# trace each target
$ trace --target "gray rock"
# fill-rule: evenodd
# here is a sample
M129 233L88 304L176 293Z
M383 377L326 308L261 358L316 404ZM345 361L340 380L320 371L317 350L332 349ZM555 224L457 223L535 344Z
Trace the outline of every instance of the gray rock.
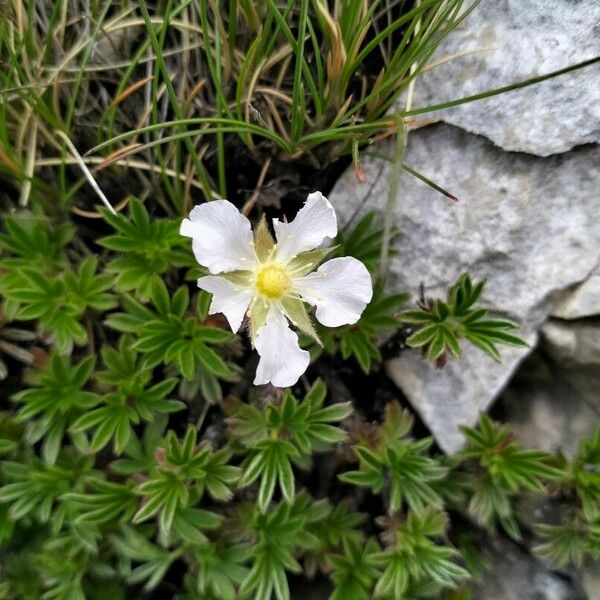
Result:
M576 389L578 393L588 406L592 407L596 412L595 425L600 424L600 366L594 366L586 365L584 366L570 368L564 372L564 376L568 381L572 388Z
M505 422L523 447L541 449L554 452L560 450L571 458L576 454L581 440L591 435L600 420L600 406L590 402L583 390L585 386L581 385L579 368L574 369L563 362L556 362L536 351L521 366L510 384L498 399L498 409L501 414L501 421Z
M463 356L460 361L451 360L443 370L437 370L423 359L418 352L406 352L398 359L387 361L386 370L391 379L399 386L434 435L441 448L449 454L457 450L465 443L460 427L464 425L470 426L475 424L480 413L486 410L495 398L502 390L528 350L509 348L503 351L503 364L497 364L478 350L470 346L465 346Z
M393 218L400 231L397 256L390 263L390 289L416 293L421 282L430 296L440 296L467 269L476 278L488 277L484 299L489 305L522 325L521 334L534 346L539 328L567 290L587 278L598 261L600 250L600 194L600 148L592 146L547 159L504 153L484 139L446 125L437 125L411 133L405 161L459 196L461 201L453 204L406 173L401 180ZM416 352L405 353L388 364L389 374L403 390L446 451L456 450L463 442L458 425L474 423L480 411L486 410L530 349L503 348L503 363L497 364L475 348L466 345L463 361L453 361L441 372L424 362ZM390 168L389 163L375 158L365 160L364 167L369 183L358 185L353 168L340 178L330 196L342 223L369 210L384 211Z
M600 2L593 0L483 0L462 26L451 33L433 58L434 62L468 51L480 50L466 56L459 56L423 74L416 82L414 107L423 106L466 96L547 73L600 55ZM483 134L505 150L526 152L542 156L565 152L578 145L600 141L600 65L596 64L580 71L549 80L537 85L436 113L440 119L474 133Z
M563 322L551 320L542 327L541 348L543 352L554 359L554 377L564 385L568 385L574 393L568 398L574 402L570 412L577 416L578 404L582 402L594 411L591 426L597 425L600 421L600 323L596 321L589 321ZM580 417L584 419L590 417L589 412L582 408ZM554 400L558 406L560 401Z
M490 538L490 542L484 550L484 555L490 566L484 577L483 582L475 586L472 600L586 600L568 579L564 578L545 567L543 563L527 553L516 544L500 538Z
M600 600L600 560L592 561L593 560L588 560L581 570L582 587L585 591L587 596L587 600Z
M560 318L570 320L600 315L600 267L597 267L587 280L575 288L575 290L554 310L553 315Z
M581 322L567 323L551 320L543 326L542 330L544 346L557 361L564 361L584 365L600 365L600 323L592 322Z

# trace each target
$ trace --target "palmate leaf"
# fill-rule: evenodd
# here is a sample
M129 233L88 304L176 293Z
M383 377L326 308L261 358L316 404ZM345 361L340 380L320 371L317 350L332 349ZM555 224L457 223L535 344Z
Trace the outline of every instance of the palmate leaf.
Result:
M8 515L10 519L17 521L31 516L41 523L48 523L52 520L55 527L60 529L68 501L61 496L66 493L83 489L91 472L92 461L88 458L63 456L53 465L48 464L35 457L27 463L23 462L5 461L1 463L1 470L5 483L0 490L0 503L5 503L9 506Z
M345 433L333 424L345 419L352 411L351 403L340 403L323 407L327 391L323 382L317 379L302 401L298 401L289 390L284 393L280 406L269 405L262 411L250 405L240 404L231 408L228 423L230 433L246 454L241 466L243 473L239 483L241 488L260 480L257 502L262 511L266 511L278 486L285 501L291 503L296 495L292 463L304 468L309 468L311 453L326 451L334 444L345 439Z
M103 361L108 369L96 375L100 384L106 385L111 391L103 395L95 408L83 414L72 423L69 429L72 433L77 434L94 430L90 445L90 450L96 453L112 440L114 454L120 454L124 451L133 435L133 427L142 421L151 422L159 415L172 413L185 408L185 404L177 400L167 398L177 383L177 379L167 379L153 385L149 385L153 370L142 360L131 346L129 338L125 335L120 342L118 350L105 346L102 351Z
M182 553L181 547L170 551L154 544L143 535L130 527L122 526L119 534L111 537L111 542L117 553L125 562L124 573L127 581L132 584L144 584L144 590L152 590L161 582L170 566ZM133 564L138 564L134 568Z
M537 524L534 529L541 540L535 551L561 568L567 565L581 566L586 559L596 560L600 559L600 429L598 426L589 437L581 440L577 453L570 462L563 454L559 454L559 463L563 470L563 476L560 481L562 491L567 501L562 511L563 516L559 524Z
M69 429L76 419L101 402L101 396L86 389L95 364L95 357L91 356L74 365L67 357L52 354L45 369L32 377L32 386L14 395L11 400L21 405L15 418L17 422L26 424L25 437L30 444L42 440L42 455L48 463L55 463L66 432L70 432L72 441L83 449L87 448L86 438Z
M339 554L329 554L328 560L332 567L331 578L334 584L334 590L329 600L345 600L349 598L360 600L371 600L375 581L379 578L380 574L376 557L381 548L374 538L368 538L365 543L360 539L349 539L343 541L343 552Z
M458 458L475 460L487 471L495 484L505 487L509 491L514 492L521 488L537 491L544 491L543 481L561 479L565 473L551 464L555 461L551 454L537 450L521 449L513 439L505 425L497 425L486 415L481 415L478 429L465 427L462 429L467 439L468 447L458 454Z
M521 449L514 440L505 426L497 425L486 415L482 415L477 428L463 427L468 446L454 457L463 462L462 467L469 475L471 479L472 494L469 509L481 524L491 528L499 523L514 539L519 539L520 535L518 526L514 516L514 499L520 491L529 490L540 493L545 493L545 483L564 479L566 473L558 467L556 459L549 453L536 450Z
M198 373L203 370L222 378L233 378L233 372L223 359L212 347L230 343L235 339L234 335L222 329L200 324L197 318L186 315L189 304L189 295L186 287L180 287L171 298L162 280L153 282L151 299L154 306L154 310L141 304L130 296L124 295L121 301L126 312L110 315L106 321L109 326L119 331L135 335L134 348L145 355L146 364L151 368L163 362L174 366L185 379L194 380Z
M389 482L389 496L387 500L389 512L394 513L406 504L417 514L423 514L429 507L442 507L442 500L434 488L434 483L445 477L447 470L426 454L433 441L430 437L415 441L408 437L412 424L412 420L407 413L403 413L397 403L391 402L386 408L386 415L384 423L379 432L375 447L370 447L370 440L360 441L354 449L359 461L359 469L341 474L339 478L346 483L362 487L368 487L375 493L381 493L385 484Z
M319 541L318 547L311 543L311 548L307 549L304 556L304 569L309 572L314 568L321 567L328 564L327 554L341 549L345 540L362 540L362 533L358 526L366 520L366 515L354 511L350 500L344 500L333 505L326 499L315 500L303 489L295 497L293 505L293 511L304 516L306 523L306 529L312 533Z
M86 482L90 489L83 492L68 492L62 497L72 502L78 514L74 521L75 524L82 523L97 525L108 523L121 522L126 523L130 521L137 507L137 498L134 492L134 486L133 482L117 483L93 477Z
M47 272L51 272L64 269L66 262L63 249L72 238L75 230L71 224L67 222L56 225L43 217L24 212L14 217L3 216L3 223L6 232L0 235L0 265L5 269L9 270L27 267L38 267Z
M282 431L283 435L287 435L301 452L306 455L315 452L322 452L328 450L332 444L346 440L346 433L334 424L347 418L353 410L350 402L338 403L323 407L327 392L325 384L321 379L317 378L300 403L288 390L282 401L278 417L271 420L272 414L268 416L269 425L277 427Z
M98 555L98 540L101 534L97 529L75 526L68 530L54 535L45 541L33 558L34 564L46 591L41 597L58 600L85 600L93 596L90 590L94 588L93 572L107 573L114 576L114 571L106 560ZM115 594L116 586L107 583L105 591L110 594Z
M120 214L113 214L105 209L101 209L105 220L111 224L115 230L115 234L100 239L99 244L121 255L107 264L106 272L116 275L115 284L117 290L123 292L133 292L138 299L146 300L152 295L152 288L164 273L177 267L194 266L184 238L179 235L180 220L151 219L144 205L134 197L130 202L130 213L128 218Z
M77 272L67 271L57 274L49 274L43 270L32 267L26 267L10 272L6 277L1 290L7 299L6 306L9 317L18 320L37 320L40 329L54 337L57 350L61 353L70 353L74 344L81 345L87 341L88 334L81 321L88 310L104 311L115 306L116 298L107 291L111 286L112 280L110 275L96 273L98 264L96 259L89 258L82 261Z
M600 426L598 426L589 438L582 440L576 456L567 472L567 478L566 483L574 488L580 503L584 517L589 523L600 521Z
M141 440L135 435L131 437L124 452L123 456L111 462L110 469L113 472L123 476L129 476L141 472L147 472L152 470L155 466L157 453L161 453L164 446L164 434L167 424L167 420L165 416L159 416L156 420L146 425L141 436Z
M447 522L446 515L431 508L419 515L410 511L405 521L396 522L392 521L386 534L386 539L391 540L386 548L374 556L374 562L382 571L374 590L374 597L404 598L408 591L423 585L431 586L436 598L444 588L454 588L457 583L470 577L467 571L456 562L460 554L454 548L439 543L435 540L443 535Z
M237 596L237 589L247 576L249 569L245 566L251 555L251 547L247 544L228 544L220 541L214 542L210 541L193 548L193 556L195 563L193 574L188 577L187 585L198 599L207 597L225 600L235 600Z
M535 526L535 532L543 541L535 547L535 551L541 556L549 560L558 567L563 567L570 565L580 568L586 557L596 560L600 559L600 522L590 522L575 516L570 521L555 525L545 525L539 524Z
M177 510L186 507L189 502L189 494L184 481L172 473L159 470L157 474L137 488L137 493L144 498L144 502L134 516L133 523L140 523L159 513L159 523L161 530L165 533L169 533Z
M103 397L104 405L82 416L71 425L70 431L76 434L96 428L90 444L90 450L97 453L113 439L113 449L116 454L120 454L126 447L132 433L132 426L139 423L139 416L133 408L127 405L126 398L116 394L109 394Z
M126 393L135 392L149 383L152 377L152 369L143 361L139 360L139 355L132 347L132 339L126 335L122 335L119 340L118 348L114 348L108 345L104 345L101 350L102 361L105 369L95 373L95 378L101 386L108 388L116 388Z
M510 333L517 329L517 325L511 321L496 319L487 319L488 310L474 306L482 294L486 280L473 284L468 274L464 274L449 290L447 300L428 301L420 310L405 311L399 316L402 322L415 326L416 330L406 341L409 346L422 348L425 356L431 361L436 361L442 367L447 356L461 357L460 340L464 338L482 350L498 362L501 358L497 346L501 344L525 347L526 343L522 339Z
M197 438L195 428L189 427L183 440L179 440L173 432L169 432L164 440L164 448L156 452L156 462L150 469L146 480L137 486L135 491L143 500L133 519L134 523L142 522L158 514L160 528L164 534L169 534L173 526L180 538L188 526L195 531L189 533L196 541L204 539L201 529L207 527L215 527L219 522L215 515L193 508L206 491L214 500L227 501L232 497L231 487L239 477L239 468L229 465L230 452L226 449L215 451L208 445L196 446Z
M364 373L370 373L373 363L381 361L381 355L377 347L373 342L365 331L359 328L343 332L340 336L340 349L343 359L347 360L352 357L357 361Z
M250 569L239 590L240 597L271 599L273 595L279 600L289 600L290 593L285 571L299 573L302 569L296 557L304 551L318 548L319 540L311 533L307 512L301 509L305 508L304 498L298 503L281 502L264 513L255 505L237 515L240 529L239 535L254 539L249 551Z
M295 493L294 478L291 463L292 459L300 457L300 453L294 445L284 440L272 439L267 439L256 442L242 465L243 475L239 482L240 487L248 486L260 477L260 484L257 499L257 504L265 512L272 499L277 482L283 496L288 502L292 501Z
M297 573L302 569L290 553L276 544L264 541L254 549L254 559L249 573L243 581L240 589L242 594L252 598L270 599L273 593L278 600L290 600L290 594L289 587L286 576L286 570Z

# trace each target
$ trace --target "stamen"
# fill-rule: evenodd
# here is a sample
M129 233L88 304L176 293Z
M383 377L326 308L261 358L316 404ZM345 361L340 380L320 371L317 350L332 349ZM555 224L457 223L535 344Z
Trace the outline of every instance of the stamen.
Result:
M290 289L292 284L289 274L280 264L270 264L258 270L256 277L256 290L263 296L272 299L277 299L285 296Z
M265 262L269 262L271 260L275 253L277 248L277 244L275 243L271 249L267 258L267 261Z

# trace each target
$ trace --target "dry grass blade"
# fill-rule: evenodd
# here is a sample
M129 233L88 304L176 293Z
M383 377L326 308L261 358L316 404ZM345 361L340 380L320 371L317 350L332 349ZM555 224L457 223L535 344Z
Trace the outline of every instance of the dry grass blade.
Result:
M150 75L134 83L112 100L108 107L115 107L132 94L143 87L154 79L154 75Z
M67 135L60 131L56 131L56 134L64 141L75 160L81 169L84 175L98 196L106 207L114 214L117 213L110 203L103 192L98 185L81 156Z
M100 170L104 169L113 164L132 153L135 150L143 145L140 143L133 143L126 146L120 148L109 155L103 158L96 168L96 170ZM88 158L86 155L86 159Z

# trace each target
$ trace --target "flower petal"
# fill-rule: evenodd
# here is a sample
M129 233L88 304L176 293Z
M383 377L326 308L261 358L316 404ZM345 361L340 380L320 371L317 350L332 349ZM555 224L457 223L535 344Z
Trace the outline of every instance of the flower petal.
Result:
M180 235L193 238L192 247L197 261L202 265L208 268L211 273L218 273L239 270L250 270L256 260L256 256L253 245L253 237L250 222L233 204L226 200L215 200L194 207L190 214L190 218L183 220L180 229Z
M289 223L274 219L273 224L277 240L277 247L276 258L280 261L287 261L302 252L316 248L327 238L334 238L337 234L337 220L333 206L320 192L314 192L309 195L304 205L298 212L294 220Z
M301 295L304 300L317 307L316 312L316 319L325 326L334 327L357 322L366 306L370 302L373 293L372 288L371 276L363 263L352 257L341 257L327 261L315 272L295 280L294 285L295 291Z
M310 362L310 354L299 347L297 334L291 330L285 317L279 309L272 306L268 313L266 323L257 333L255 344L256 349L260 356L260 360L258 365L254 384L259 385L271 382L275 387L288 387L294 385L307 368Z
M198 287L213 294L209 314L223 313L227 319L234 333L238 331L251 301L253 294L251 289L241 287L223 277L217 276L208 276L198 279Z

